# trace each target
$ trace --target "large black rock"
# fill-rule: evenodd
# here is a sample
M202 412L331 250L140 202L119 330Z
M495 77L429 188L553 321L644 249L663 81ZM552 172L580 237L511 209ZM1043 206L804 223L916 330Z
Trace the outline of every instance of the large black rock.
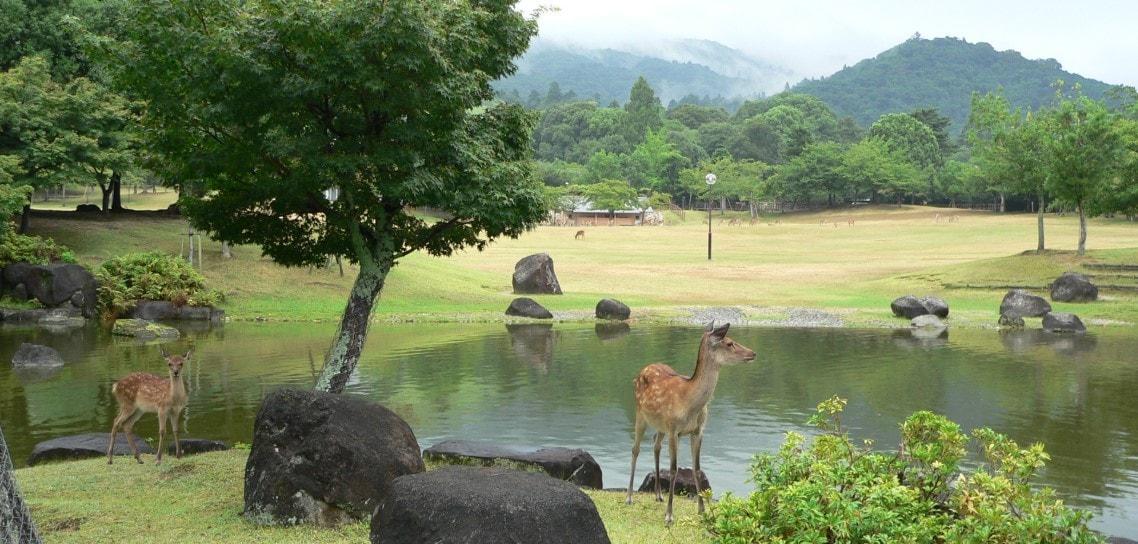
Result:
M626 305L619 301L611 299L603 299L596 304L595 315L597 319L622 320L627 320L630 316L630 308Z
M660 487L662 494L667 494L671 485L672 475L671 470L661 469L658 475L655 471L648 473L638 489L641 492L655 492L656 479L660 479ZM694 496L696 492L694 473L692 468L678 468L677 473L675 494ZM699 470L699 488L701 492L710 489L709 481L704 471Z
M370 541L374 544L478 544L489 543L608 544L610 540L593 501L573 485L544 475L499 468L469 467L446 467L435 471L396 478L387 498L372 520Z
M37 265L26 263L15 263L5 267L0 275L4 293L22 300L36 300L45 306L53 308L64 306L77 308L84 317L95 317L97 281L85 268L77 264L57 263L46 265Z
M224 316L224 311L207 306L179 306L167 301L156 301L144 300L136 303L126 317L150 321L169 320L183 320L220 322Z
M925 296L920 299L921 304L924 306L929 313L943 319L948 317L950 309L948 303L942 298L931 296Z
M1000 314L1008 316L1008 318L1023 317L1041 317L1052 310L1049 303L1041 297L1029 294L1025 291L1018 289L1007 292L1000 305Z
M287 524L310 523L333 525L370 516L387 495L395 477L424 471L419 447L411 428L398 416L384 407L348 395L286 389L275 391L266 397L256 417L252 447L246 467L244 486L244 518L259 524Z
M447 440L434 445L423 452L424 460L446 464L479 464L485 466L500 465L503 461L515 464L539 468L551 476L582 486L597 489L603 489L601 467L586 450L560 447L542 448L535 450L523 450L497 445L492 443L460 440Z
M28 343L21 343L12 357L11 364L15 367L56 367L63 366L64 362L58 351L50 347Z
M1098 294L1098 288L1084 275L1067 271L1054 281L1051 285L1051 300L1059 302L1088 302L1097 300Z
M60 437L37 443L28 459L29 466L52 461L81 459L106 456L107 447L109 443L110 433L89 433L77 435ZM133 455L130 449L126 433L117 433L113 454L117 456ZM134 441L140 453L149 454L154 453L154 449L147 443L136 436Z
M925 315L930 313L928 309L914 296L910 295L906 295L893 300L890 306L894 316L910 319L921 315Z
M512 279L513 291L518 294L563 294L554 271L552 258L547 253L540 253L525 257L516 263Z
M513 300L505 311L506 315L539 319L553 319L552 313L533 299L526 297L520 297Z
M1043 316L1042 323L1042 328L1048 332L1065 332L1082 333L1086 332L1086 327L1075 314L1055 312L1049 312Z

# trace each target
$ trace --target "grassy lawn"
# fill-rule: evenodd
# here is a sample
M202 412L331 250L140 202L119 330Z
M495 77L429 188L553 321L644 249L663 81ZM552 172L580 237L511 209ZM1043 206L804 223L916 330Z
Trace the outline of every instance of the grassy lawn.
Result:
M714 261L706 260L706 216L693 212L662 227L586 227L584 240L573 238L579 227L540 227L515 240L500 240L483 252L466 251L445 259L416 254L405 258L390 275L376 310L379 318L426 320L499 319L512 297L510 279L515 261L534 252L551 253L565 295L534 297L563 318L588 317L598 298L616 297L630 305L638 318L669 318L693 306L738 306L748 313L768 315L789 307L821 308L837 313L856 326L895 323L888 310L889 300L904 294L937 294L949 300L957 324L994 324L1000 298L1008 285L1043 287L1064 270L1093 272L1099 284L1138 284L1134 277L1115 277L1083 267L1089 263L1138 263L1138 225L1120 220L1096 219L1089 223L1089 256L1079 259L1071 253L1077 238L1077 217L1047 216L1048 246L1059 251L1039 255L1023 253L1035 246L1035 215L1002 214L907 206L883 206L850 210L788 215L778 223L728 225L718 213L714 218ZM337 320L355 272L349 265L343 278L335 266L324 269L285 269L262 257L257 247L235 247L236 260L222 260L219 243L206 241L204 272L212 285L227 293L226 309L231 317L303 320ZM72 247L82 263L92 265L121 252L157 249L177 254L187 225L181 219L127 216L91 220L57 217L34 217L32 230ZM1101 323L1115 321L1138 322L1138 292L1106 289L1101 304L1056 306ZM957 214L959 221L935 220L950 213Z
M247 453L239 450L168 459L161 467L152 464L138 465L125 459L109 467L102 458L18 469L15 475L45 543L137 542L142 543L220 542L235 543L300 543L367 542L370 522L363 522L333 530L310 527L260 527L245 522L239 515L243 507L243 476ZM589 496L595 501L613 543L671 542L691 544L710 540L698 525L694 501L679 498L675 503L677 522L671 530L663 527L663 505L653 501L649 495L638 496L633 506L625 505L622 493L590 491Z

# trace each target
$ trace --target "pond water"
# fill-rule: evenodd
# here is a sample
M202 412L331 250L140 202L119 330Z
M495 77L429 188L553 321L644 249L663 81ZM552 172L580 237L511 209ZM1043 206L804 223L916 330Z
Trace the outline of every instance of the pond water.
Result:
M750 492L746 469L753 453L775 451L787 430L807 431L804 422L818 402L836 393L851 400L843 421L856 439L873 438L880 447L895 447L900 422L915 410L930 409L946 415L968 429L989 425L1023 444L1044 441L1052 459L1042 478L1069 502L1096 512L1095 527L1110 534L1138 538L1138 336L1129 328L1107 329L1083 336L1057 336L1031 330L1008 334L979 330L953 330L946 338L916 339L907 331L831 329L736 328L730 336L759 353L756 363L724 369L713 404L703 447L703 466L716 492ZM562 446L586 448L602 466L606 488L627 485L634 405L631 381L643 364L664 361L686 375L693 367L699 327L555 325L392 325L376 324L349 392L387 405L411 424L423 448L449 437L531 446ZM67 434L108 430L116 409L109 389L115 378L137 369L165 373L157 347L112 338L96 327L60 332L31 328L0 327L0 422L17 466L23 465L35 442ZM183 328L184 338L167 346L172 350L195 345L195 355L187 373L191 395L185 422L189 435L249 443L253 419L262 396L281 386L308 387L313 382L333 329L333 325L232 323L218 328ZM14 372L7 362L23 340L55 347L69 364L51 375ZM156 419L148 414L135 428L146 438L156 437ZM651 465L650 442L638 468L638 484ZM686 439L679 449L681 465L691 466Z

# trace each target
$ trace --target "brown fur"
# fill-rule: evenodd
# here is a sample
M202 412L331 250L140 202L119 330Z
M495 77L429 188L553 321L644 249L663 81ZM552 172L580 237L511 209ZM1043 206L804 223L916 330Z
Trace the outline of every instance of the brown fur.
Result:
M575 239L580 239L584 238L585 234L585 230L578 230L575 235Z
M179 417L187 402L188 397L181 374L183 365L188 361L191 354L167 356L163 352L169 371L169 378L165 379L153 374L138 372L127 375L113 384L112 390L120 410L112 425L110 439L107 452L108 464L113 463L113 451L116 435L120 427L126 434L127 440L138 463L142 463L132 432L133 425L144 413L157 413L159 420L159 438L156 463L161 463L163 452L163 442L167 420L171 424L174 438L176 458L181 458L182 454L177 434Z
M672 474L676 473L678 440L680 436L690 436L693 465L698 493L699 456L704 428L708 419L708 406L717 383L721 366L754 360L756 353L726 336L729 324L716 329L710 325L702 337L695 367L691 377L681 375L668 365L657 363L644 367L634 380L635 396L637 405L630 481L626 503L631 505L636 463L644 431L649 425L655 429L654 448L655 469L659 474L659 460L663 439L668 436ZM676 480L673 476L665 517L666 524L672 524L672 504ZM656 500L663 501L657 477L656 482ZM699 512L704 512L703 497L699 496Z

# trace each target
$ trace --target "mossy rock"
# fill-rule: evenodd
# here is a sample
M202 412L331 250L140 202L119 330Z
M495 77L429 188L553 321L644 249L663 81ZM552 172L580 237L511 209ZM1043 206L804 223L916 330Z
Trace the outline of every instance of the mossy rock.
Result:
M180 332L175 328L150 322L142 319L117 319L114 323L112 330L112 334L120 336L129 336L140 339L169 338L179 338Z

